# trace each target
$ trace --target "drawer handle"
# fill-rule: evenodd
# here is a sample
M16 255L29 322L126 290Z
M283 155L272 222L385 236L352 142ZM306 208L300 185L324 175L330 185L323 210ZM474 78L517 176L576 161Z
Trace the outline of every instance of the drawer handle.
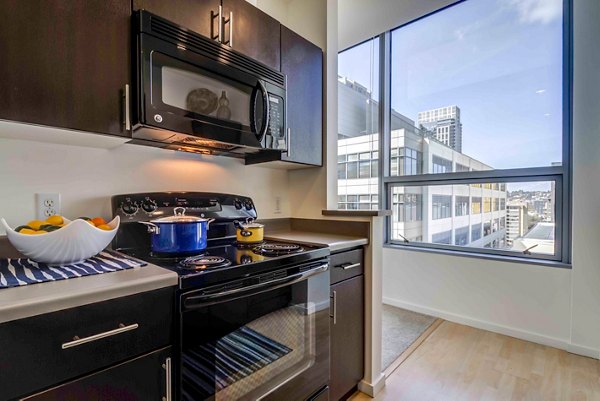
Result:
M101 339L109 337L129 331L137 329L140 326L136 323L125 326L124 324L120 323L118 328L86 337L80 339L78 336L74 336L73 341L67 342L62 344L62 349L66 349L78 346Z
M361 263L356 263L352 264L344 264L336 266L334 267L338 268L342 268L344 270L348 270L353 268L360 267L361 265Z

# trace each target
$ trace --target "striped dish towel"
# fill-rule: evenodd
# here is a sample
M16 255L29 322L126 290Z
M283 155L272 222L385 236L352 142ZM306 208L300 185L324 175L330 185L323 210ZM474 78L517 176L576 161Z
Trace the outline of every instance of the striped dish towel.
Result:
M50 265L43 263L38 263L29 259L24 258L10 259L0 259L0 289L13 287L67 279L124 270L146 265L146 263L137 260L112 251L106 250L91 258L79 263L66 265Z

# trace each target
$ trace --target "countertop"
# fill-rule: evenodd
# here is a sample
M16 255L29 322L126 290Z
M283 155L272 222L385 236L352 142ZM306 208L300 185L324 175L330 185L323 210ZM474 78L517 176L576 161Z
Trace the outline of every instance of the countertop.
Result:
M120 271L95 275L10 288L0 289L0 323L84 305L175 285L178 283L178 275L174 272L149 264L148 265Z
M310 245L325 245L329 247L332 253L368 244L368 238L362 237L342 235L327 233L314 232L310 231L289 230L289 231L272 232L264 234L267 239L276 240L291 241L303 243Z

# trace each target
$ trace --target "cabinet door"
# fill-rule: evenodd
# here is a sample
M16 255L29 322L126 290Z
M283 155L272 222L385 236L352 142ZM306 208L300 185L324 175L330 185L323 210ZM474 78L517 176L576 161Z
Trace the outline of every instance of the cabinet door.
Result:
M318 166L322 166L322 149L323 127L322 117L323 81L323 54L321 49L284 26L281 26L282 72L287 75L287 122L289 130L289 137L288 152L282 155L283 160Z
M211 19L211 11L215 16L222 1L218 0L133 0L133 6L134 10L139 10L144 9L152 13L160 16L172 22L180 25L195 32L210 38L218 34L218 18Z
M172 394L167 397L167 389L172 390L171 361L170 348L165 348L112 367L93 374L48 390L23 399L23 401L113 401L159 401L172 399Z
M10 120L108 134L128 136L123 123L123 89L130 81L130 25L131 5L130 0L83 1L63 0L3 0L0 4L0 13L4 21L0 26L0 52L2 59L0 66L0 119Z
M331 368L330 399L336 401L350 391L362 380L364 372L364 300L363 277L362 275L341 282L331 286L331 316Z
M224 32L224 41L232 40L232 48L242 53L279 71L280 67L280 23L245 0L223 0L224 18L229 18L230 12L233 14L231 23L225 25Z

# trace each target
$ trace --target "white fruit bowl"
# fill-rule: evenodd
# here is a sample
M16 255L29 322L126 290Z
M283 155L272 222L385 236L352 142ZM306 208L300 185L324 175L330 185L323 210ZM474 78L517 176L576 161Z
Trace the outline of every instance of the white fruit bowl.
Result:
M117 216L108 224L113 230L102 230L81 219L72 220L64 219L65 226L55 231L37 235L22 234L15 231L8 225L4 218L0 220L12 245L21 253L34 261L53 265L77 263L96 255L106 248L116 235L121 219Z

